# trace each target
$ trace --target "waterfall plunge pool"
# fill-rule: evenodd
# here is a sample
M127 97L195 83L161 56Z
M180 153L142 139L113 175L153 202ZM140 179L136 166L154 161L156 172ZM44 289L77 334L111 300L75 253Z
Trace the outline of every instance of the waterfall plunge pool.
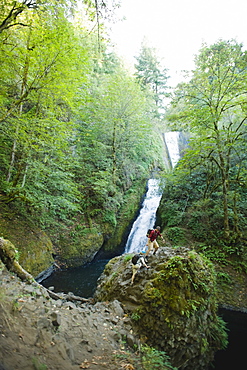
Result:
M58 270L54 272L47 278L40 283L47 288L53 287L56 293L67 293L71 292L76 295L81 297L88 298L92 297L96 289L98 279L105 267L105 266L109 260L101 259L103 260L96 260L86 265L74 268L69 268L65 270Z

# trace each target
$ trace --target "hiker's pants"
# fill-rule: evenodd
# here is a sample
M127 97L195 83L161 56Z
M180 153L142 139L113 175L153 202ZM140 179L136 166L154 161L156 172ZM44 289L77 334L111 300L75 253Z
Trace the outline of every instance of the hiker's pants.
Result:
M159 247L159 246L156 240L155 240L152 242L149 237L148 239L147 245L148 247L148 252L147 250L148 254L151 250L155 249L156 252L157 250Z

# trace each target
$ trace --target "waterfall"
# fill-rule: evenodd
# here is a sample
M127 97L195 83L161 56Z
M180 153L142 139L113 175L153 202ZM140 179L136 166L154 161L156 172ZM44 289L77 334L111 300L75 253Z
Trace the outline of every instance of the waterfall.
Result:
M172 166L174 169L174 167L177 163L180 157L179 144L179 137L180 133L177 131L173 131L175 132L168 132L164 134L164 137L165 141L169 154Z
M155 179L149 179L148 182L147 192L144 199L139 215L135 221L130 232L126 245L125 249L125 253L137 253L142 251L146 249L146 245L147 239L146 234L148 229L154 227L156 218L156 212L160 202L162 195L162 193L159 187L159 180ZM178 144L179 132L169 132L164 134L166 144L169 154L171 162L173 168L179 160L179 146Z
M145 245L147 240L146 235L148 229L153 227L155 220L156 211L158 207L162 194L159 189L159 181L155 179L148 179L148 189L144 199L140 213L133 225L131 230L126 244L125 253L139 252L145 249Z

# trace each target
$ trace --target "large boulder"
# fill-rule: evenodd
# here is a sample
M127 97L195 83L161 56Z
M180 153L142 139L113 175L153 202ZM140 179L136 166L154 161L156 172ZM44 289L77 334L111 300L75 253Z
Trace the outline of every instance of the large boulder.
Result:
M95 293L95 299L99 301L112 301L116 299L122 303L125 311L131 319L135 333L142 341L155 348L166 352L171 358L172 365L182 369L202 370L207 369L216 351L223 348L228 343L224 323L217 315L217 309L215 288L216 284L214 267L207 259L193 251L181 246L180 248L160 248L156 256L151 255L148 260L149 270L144 267L136 275L133 286L131 285L132 267L131 254L125 254L110 260L99 280L99 284Z

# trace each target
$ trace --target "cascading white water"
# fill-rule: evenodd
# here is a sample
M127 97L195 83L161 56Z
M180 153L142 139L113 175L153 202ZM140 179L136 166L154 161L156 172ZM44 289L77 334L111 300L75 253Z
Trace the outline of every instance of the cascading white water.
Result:
M148 229L153 227L155 221L155 217L156 211L160 201L162 194L159 189L159 181L156 179L148 179L148 189L140 211L140 213L133 225L126 244L125 253L139 252L143 249L145 249L145 245L147 240L146 235Z
M128 238L125 249L125 253L137 253L141 251L146 249L145 244L146 246L147 239L146 234L148 229L154 227L156 218L156 212L160 202L162 194L159 188L159 181L156 179L148 179L148 189L146 194L141 208L140 213L133 225ZM173 168L179 160L179 151L178 142L179 132L170 132L165 134L165 139L171 161Z
M172 165L173 168L177 163L180 157L179 147L178 140L179 136L179 132L175 131L173 132L168 132L164 134L165 140L168 150Z

